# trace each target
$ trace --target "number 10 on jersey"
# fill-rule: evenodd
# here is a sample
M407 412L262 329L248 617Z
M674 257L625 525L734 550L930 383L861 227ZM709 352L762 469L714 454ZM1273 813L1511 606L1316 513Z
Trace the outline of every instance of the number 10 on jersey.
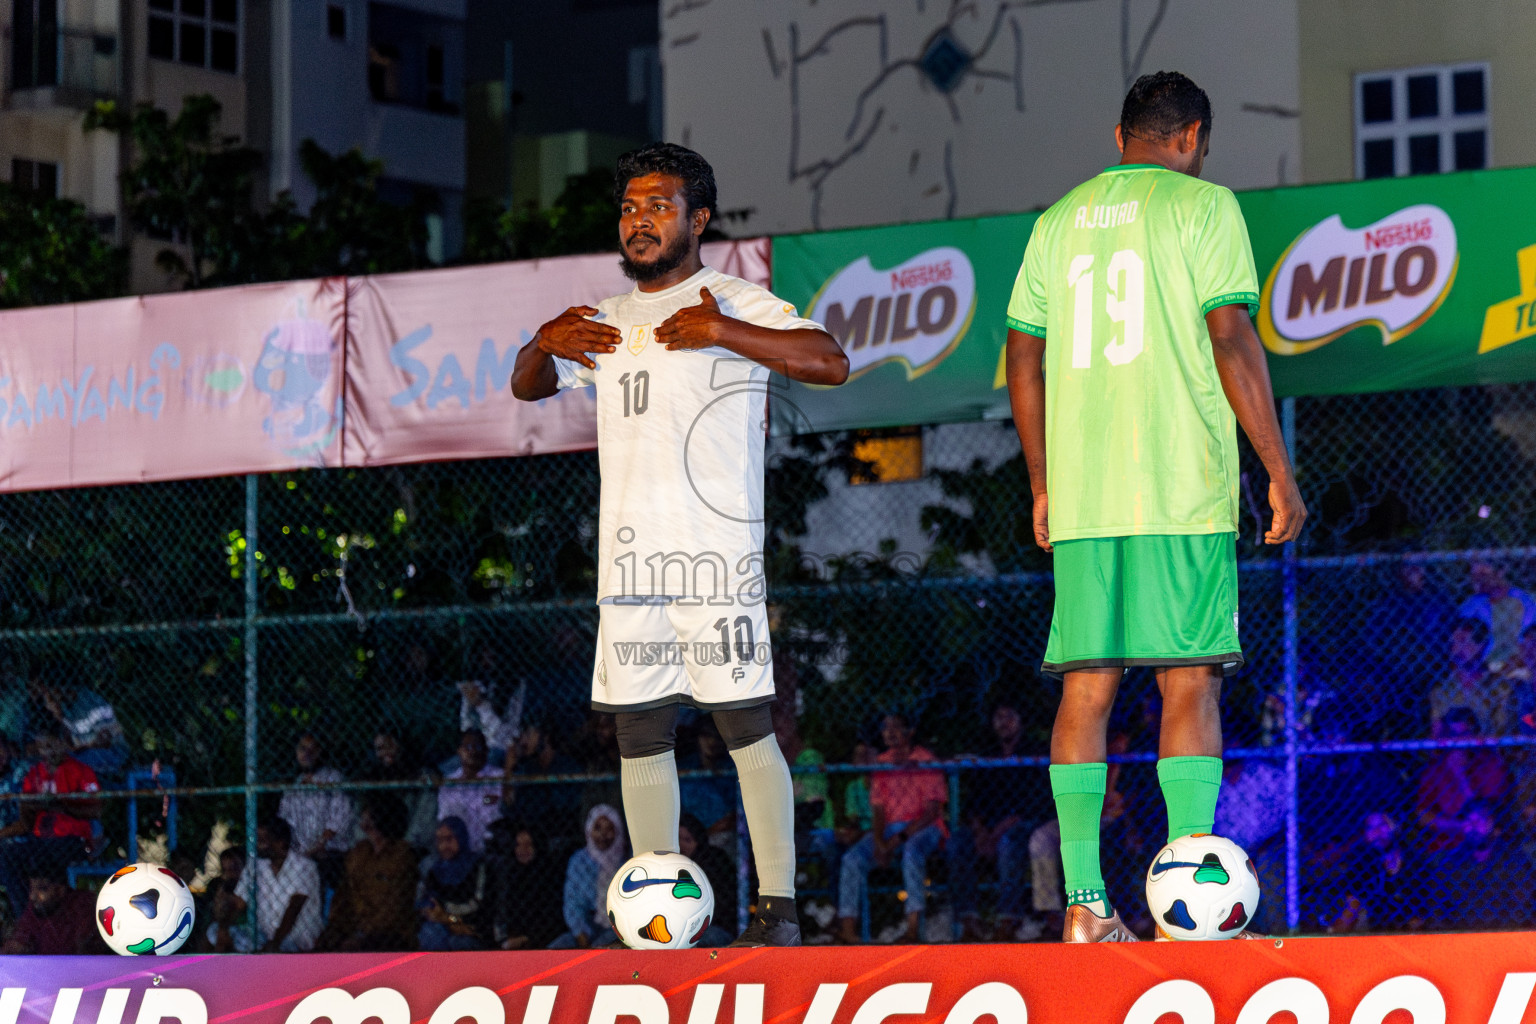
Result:
M1103 349L1105 357L1116 367L1133 361L1144 350L1144 262L1134 250L1125 249L1114 252L1109 261L1105 293L1105 310L1116 325ZM1069 265L1067 279L1073 300L1072 353L1071 366L1075 369L1091 368L1093 353L1093 306L1096 293L1093 254L1074 256Z
M644 414L648 407L649 385L649 374L647 370L641 370L632 374L626 372L618 380L623 389L624 410L623 417L630 417L632 411L635 416Z

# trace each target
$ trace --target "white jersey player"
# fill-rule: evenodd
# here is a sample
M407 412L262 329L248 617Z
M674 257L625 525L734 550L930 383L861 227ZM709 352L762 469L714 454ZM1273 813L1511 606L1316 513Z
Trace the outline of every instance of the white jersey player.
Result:
M537 401L564 387L596 386L601 484L598 593L600 620L593 678L593 707L615 712L622 760L622 786L633 850L677 850L678 790L674 753L677 710L684 702L711 711L736 764L763 897L758 913L737 945L799 945L794 902L793 800L788 769L776 743L768 706L774 698L763 572L763 452L769 371L811 384L840 384L848 374L847 358L828 332L765 289L702 266L698 241L715 210L714 173L700 155L677 145L656 144L621 157L617 174L622 265L637 288L593 307L574 307L543 326L517 357L511 385L517 398Z

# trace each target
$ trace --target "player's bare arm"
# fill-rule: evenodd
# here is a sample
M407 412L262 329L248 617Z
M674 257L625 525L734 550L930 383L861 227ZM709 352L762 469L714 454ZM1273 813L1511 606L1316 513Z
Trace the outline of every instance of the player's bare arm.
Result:
M1220 306L1205 315L1216 367L1229 403L1270 477L1268 496L1274 519L1264 538L1266 544L1283 544L1297 538L1307 515L1274 410L1273 393L1262 348L1244 304Z
M849 360L834 338L825 331L808 328L780 330L758 326L723 314L713 294L706 288L700 288L700 304L679 310L656 329L656 339L669 351L721 347L766 366L793 380L817 385L840 385L846 380L849 372Z
M1011 409L1025 458L1033 496L1032 522L1036 544L1048 552L1052 551L1048 526L1048 501L1046 468L1045 383L1043 369L1045 338L1010 329L1007 336L1005 371Z
M611 326L588 319L599 311L591 306L574 306L540 327L534 337L518 351L510 383L514 397L526 401L534 401L553 396L558 390L558 377L553 361L555 356L577 362L590 369L596 366L588 353L607 354L613 352L621 340L619 332Z

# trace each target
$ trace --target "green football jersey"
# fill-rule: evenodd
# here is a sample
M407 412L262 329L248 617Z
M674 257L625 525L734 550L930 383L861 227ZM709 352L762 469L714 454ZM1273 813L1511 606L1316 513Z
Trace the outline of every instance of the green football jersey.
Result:
M1036 221L1009 304L1007 319L1010 328L1045 338L1046 425L1050 536L1052 540L1154 534L1201 534L1237 529L1239 478L1235 418L1222 390L1204 317L1213 307L1242 303L1256 313L1260 294L1246 226L1235 198L1229 189L1154 165L1114 166L1071 191Z

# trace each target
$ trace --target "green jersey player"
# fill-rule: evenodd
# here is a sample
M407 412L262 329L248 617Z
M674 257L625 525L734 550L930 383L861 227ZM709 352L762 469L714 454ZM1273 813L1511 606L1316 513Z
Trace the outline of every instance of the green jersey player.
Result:
M1182 74L1161 72L1139 78L1126 96L1115 136L1123 161L1074 189L1038 219L1008 308L1007 373L1011 404L1032 481L1035 542L1053 555L1056 601L1043 669L1065 679L1052 737L1050 774L1058 812L1067 898L1065 941L1126 941L1134 938L1110 906L1099 865L1098 829L1105 790L1107 720L1125 667L1153 666L1163 702L1158 772L1169 814L1169 839L1212 829L1222 770L1219 701L1222 677L1240 668L1235 547L1238 511L1236 423L1240 422L1270 476L1269 502L1275 516L1264 542L1277 545L1296 538L1306 516L1278 425L1264 356L1250 319L1259 291L1245 223L1230 190L1198 180L1209 145L1211 110L1206 93Z

